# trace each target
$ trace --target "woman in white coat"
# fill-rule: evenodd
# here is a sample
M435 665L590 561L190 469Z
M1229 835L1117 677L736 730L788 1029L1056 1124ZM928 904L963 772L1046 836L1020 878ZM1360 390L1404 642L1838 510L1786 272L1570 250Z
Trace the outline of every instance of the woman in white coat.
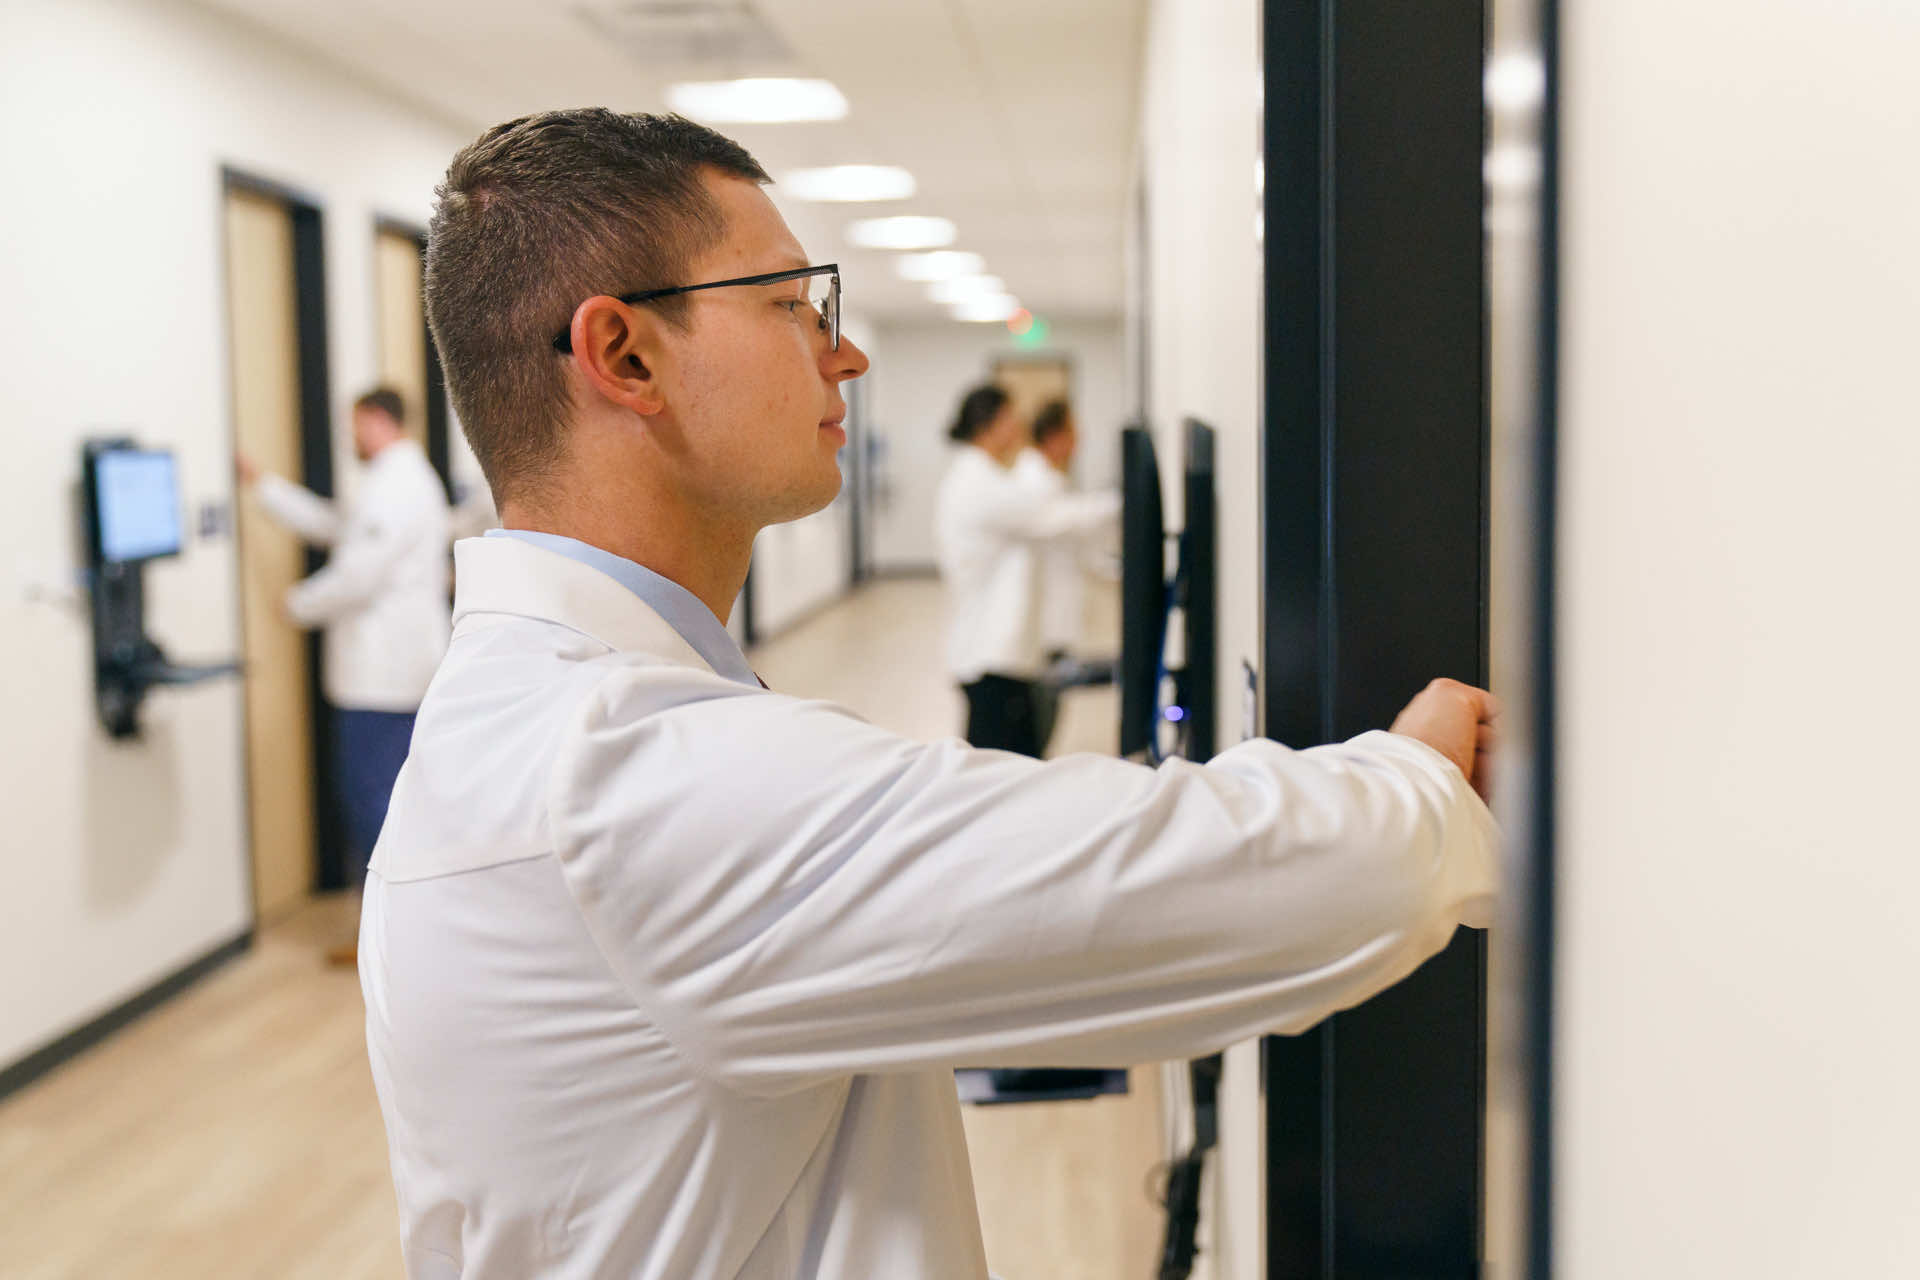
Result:
M1042 494L1020 480L1013 468L1028 438L1006 391L984 384L965 395L949 434L961 446L941 483L934 518L939 566L949 594L948 665L968 701L967 742L1039 758L1043 745L1039 722L1039 678L1046 663L1041 625L1045 579L1042 556L1048 546L1083 535L1118 518L1119 500L1115 494Z

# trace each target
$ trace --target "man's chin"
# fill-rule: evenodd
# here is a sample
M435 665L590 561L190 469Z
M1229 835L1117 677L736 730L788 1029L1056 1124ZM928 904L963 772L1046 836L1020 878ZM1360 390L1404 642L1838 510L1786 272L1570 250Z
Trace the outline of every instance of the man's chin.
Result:
M797 487L786 495L786 499L765 520L766 525L789 523L817 513L829 507L840 492L843 484L837 465L829 477L822 477L818 483L803 488Z
M831 474L831 479L823 484L817 496L817 500L807 514L812 514L829 506L839 495L844 485L844 480L836 461Z

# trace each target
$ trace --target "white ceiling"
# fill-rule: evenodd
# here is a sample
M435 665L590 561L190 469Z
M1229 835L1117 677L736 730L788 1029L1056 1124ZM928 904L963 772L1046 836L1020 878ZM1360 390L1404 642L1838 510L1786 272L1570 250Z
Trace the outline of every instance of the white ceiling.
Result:
M579 105L664 111L664 87L676 80L751 74L801 74L831 79L851 102L847 120L817 124L720 127L746 145L775 177L790 167L846 163L894 164L914 172L920 192L904 202L810 206L773 194L815 260L840 260L850 308L879 318L943 318L920 287L895 279L887 254L852 249L841 230L852 218L895 213L933 213L958 223L957 248L978 252L1030 310L1049 316L1113 316L1121 310L1122 224L1136 131L1145 0L746 0L792 56L784 65L665 62L625 48L607 32L606 18L637 8L739 7L744 0L587 0L583 3L484 0L199 0L309 49L473 132L528 112Z

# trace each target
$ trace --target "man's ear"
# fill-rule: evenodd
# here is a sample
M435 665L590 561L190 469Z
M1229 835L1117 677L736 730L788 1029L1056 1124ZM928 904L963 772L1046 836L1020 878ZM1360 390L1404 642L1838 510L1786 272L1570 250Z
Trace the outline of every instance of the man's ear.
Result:
M586 300L576 310L569 329L574 362L590 388L601 397L644 417L660 413L666 406L660 373L663 357L663 327L658 317L647 309L626 304L611 296L601 295Z

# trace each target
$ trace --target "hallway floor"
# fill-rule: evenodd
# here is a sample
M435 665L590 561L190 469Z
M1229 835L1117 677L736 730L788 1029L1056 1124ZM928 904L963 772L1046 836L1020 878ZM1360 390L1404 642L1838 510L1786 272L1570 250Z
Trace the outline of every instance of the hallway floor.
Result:
M92 1051L0 1104L0 1275L10 1280L91 1280L95 1277L370 1280L401 1275L384 1137L365 1057L358 984L350 971L325 969L318 956L352 930L354 902L325 898L261 932L252 951ZM1146 1190L1161 1151L1158 1073L1136 1069L1130 1094L1084 1102L967 1109L966 1122L990 1263L1005 1280L1114 1280L1151 1274L1161 1224ZM942 597L933 581L906 579L876 583L809 619L750 655L761 676L776 690L839 701L877 723L923 739L953 733L960 725L960 699L939 670ZM1116 714L1111 690L1082 690L1064 699L1055 750L1112 750ZM1089 651L1113 649L1114 593L1095 589L1089 603Z

